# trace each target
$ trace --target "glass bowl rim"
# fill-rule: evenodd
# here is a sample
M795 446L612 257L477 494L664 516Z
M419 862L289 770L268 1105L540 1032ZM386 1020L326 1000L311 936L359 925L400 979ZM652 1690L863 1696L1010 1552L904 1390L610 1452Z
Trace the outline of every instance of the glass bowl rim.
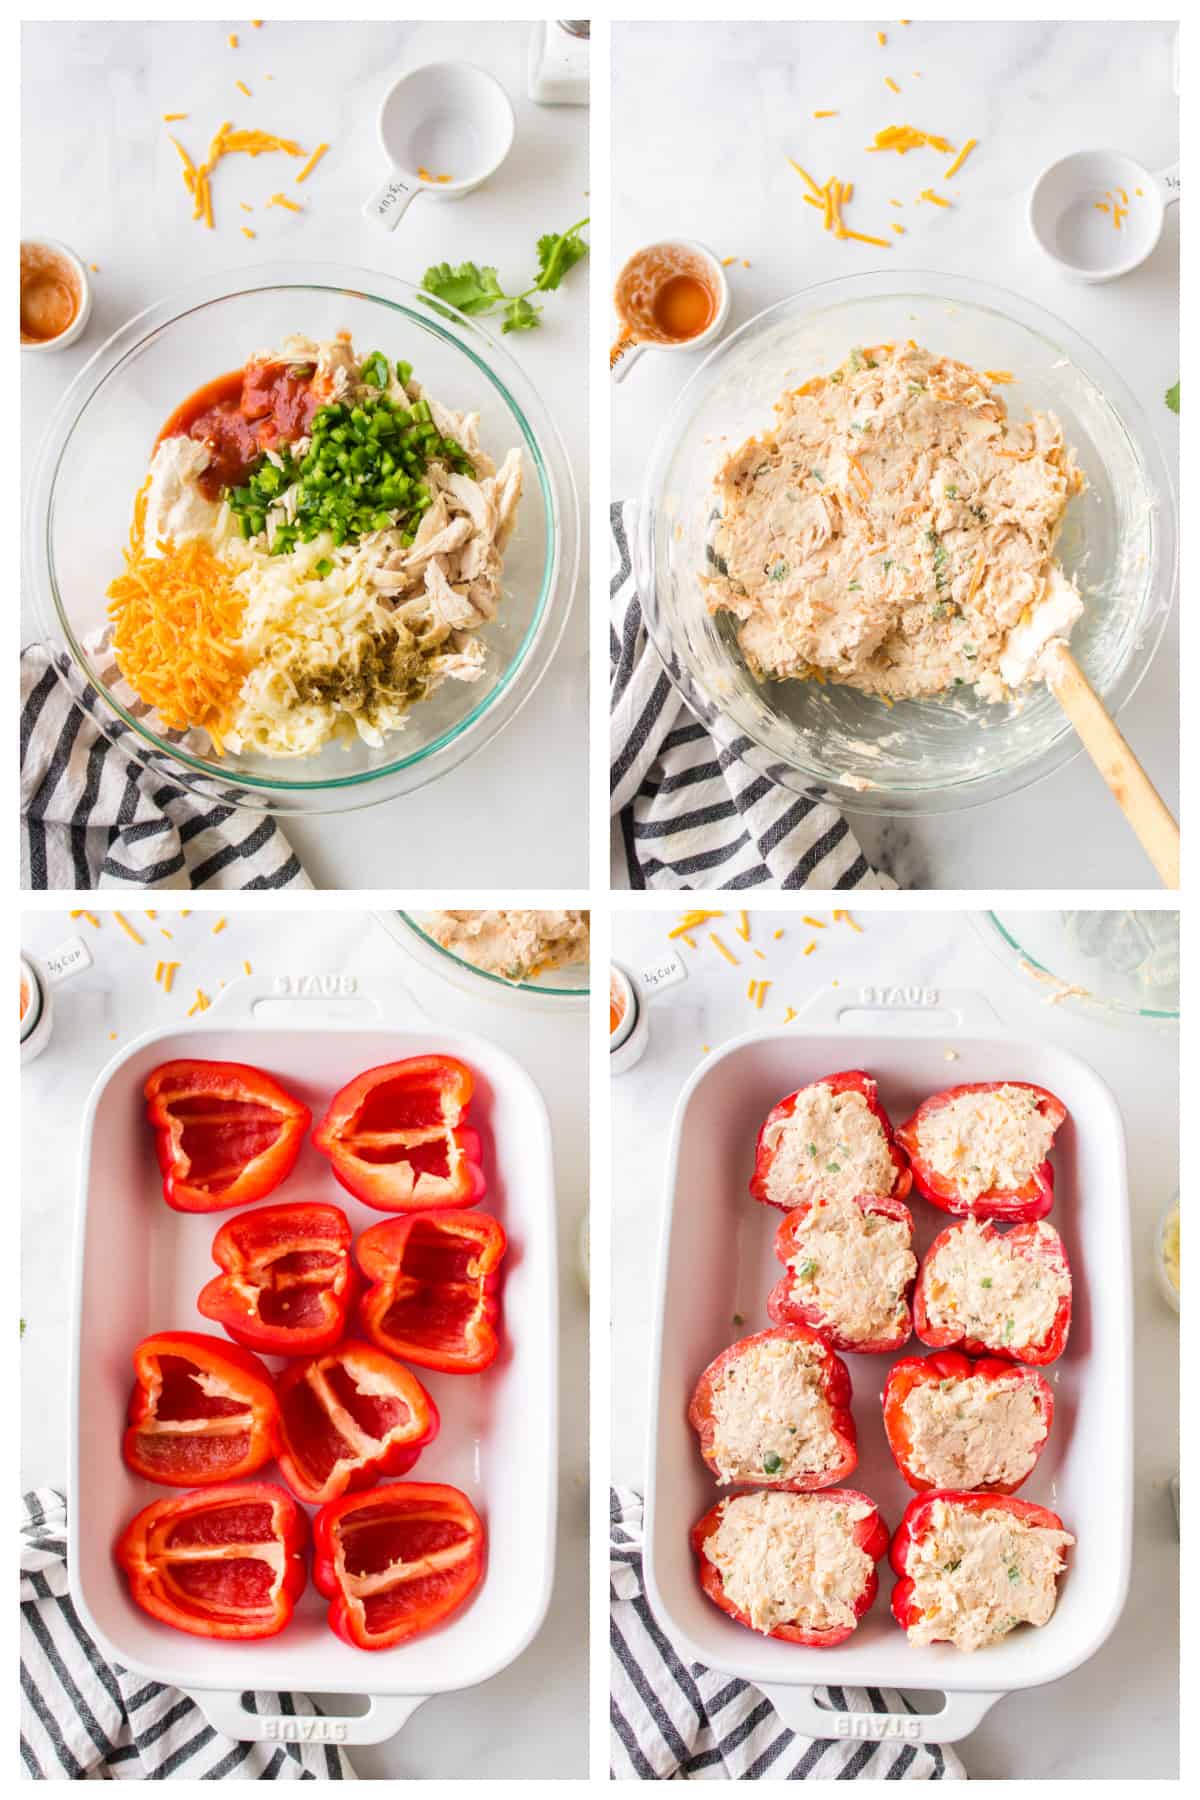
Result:
M526 995L538 998L583 1003L590 997L590 963L588 967L588 980L583 986L565 987L546 982L530 981L512 981L482 969L443 945L422 927L412 912L397 907L396 915L424 946L469 976L509 995Z
M1011 932L994 909L984 909L970 914L979 936L989 950L1007 967L1011 969L1014 953L1018 961L1060 983L1066 979L1028 950ZM1169 1008L1138 1007L1126 1001L1102 999L1096 996L1065 994L1061 1004L1078 1015L1091 1018L1124 1019L1156 1026L1179 1024L1181 1007Z
M803 305L811 314L826 313L860 296L904 303L944 300L997 314L1070 359L1110 406L1159 505L1157 524L1163 538L1158 595L1148 595L1141 651L1129 657L1103 698L1114 717L1131 701L1154 662L1175 603L1178 585L1178 502L1170 466L1144 409L1102 351L1056 313L1000 285L937 269L905 268L894 275L879 269L813 282L756 313L708 352L675 398L654 440L641 487L632 556L647 631L675 690L694 717L749 768L779 781L780 751L760 739L747 719L731 720L676 654L671 629L658 603L655 525L659 498L680 440L679 421L695 412L694 400L718 363L736 351L749 334L788 309ZM927 815L983 805L1029 789L1083 755L1081 744L1065 715L1046 745L1003 769L966 774L943 786L845 789L800 765L785 762L788 790L871 816Z
M530 688L517 698L520 707L540 681L563 633L577 581L580 551L574 477L561 437L535 384L509 351L481 324L438 299L436 308L416 310L413 303L423 291L402 277L325 261L269 263L202 276L139 311L111 333L76 374L53 412L40 443L28 496L25 538L35 603L44 635L48 626L43 585L36 575L42 561L55 620L87 688L155 753L205 779L220 781L250 796L310 796L366 789L375 783L428 765L437 754L460 745L469 756L490 741L486 734L464 743L503 698L513 699L513 685L540 643L544 659ZM62 459L82 418L107 381L150 341L181 320L222 301L244 299L279 288L348 293L406 316L467 358L498 393L515 422L534 463L545 510L543 565L537 605L512 661L494 687L465 716L424 747L368 770L307 781L238 771L196 755L154 732L98 682L67 618L57 584L51 542L56 482ZM479 335L505 376L438 320L437 313ZM531 402L544 416L537 431L527 413ZM404 299L373 291L371 284L391 285ZM528 391L523 404L511 389L523 386ZM554 600L560 587L566 597L555 611ZM502 715L494 724L500 730L508 720Z

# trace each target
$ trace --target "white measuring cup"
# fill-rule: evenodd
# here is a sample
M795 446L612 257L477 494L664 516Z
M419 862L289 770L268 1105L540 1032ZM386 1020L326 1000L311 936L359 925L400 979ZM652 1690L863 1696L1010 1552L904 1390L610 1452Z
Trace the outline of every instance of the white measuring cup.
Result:
M728 319L731 302L730 289L724 266L713 250L698 241L679 238L666 240L642 248L627 259L618 275L614 290L615 296L630 268L642 259L660 252L667 257L677 252L704 265L707 280L716 298L715 312L704 330L692 337L675 340L642 339L622 333L610 351L610 375L614 383L621 383L646 351L669 353L709 348L723 332Z
M466 62L440 62L413 68L394 83L383 100L378 117L379 138L390 167L388 177L364 205L365 216L392 231L417 194L428 193L442 199L455 199L477 188L499 168L509 153L516 129L513 108L503 87L492 75Z
M1030 192L1028 215L1031 232L1047 256L1069 275L1096 284L1131 272L1151 255L1161 236L1167 207L1180 199L1179 164L1154 174L1125 153L1109 149L1076 152L1046 167Z

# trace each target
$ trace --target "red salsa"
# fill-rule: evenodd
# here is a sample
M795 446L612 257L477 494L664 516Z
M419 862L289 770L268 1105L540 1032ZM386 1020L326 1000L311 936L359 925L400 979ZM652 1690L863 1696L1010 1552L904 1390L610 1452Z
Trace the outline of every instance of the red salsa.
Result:
M313 364L252 363L203 385L175 410L164 425L158 440L185 435L205 444L213 454L208 466L197 479L207 499L219 500L223 488L241 486L268 449L306 435L314 414L324 402L313 390Z

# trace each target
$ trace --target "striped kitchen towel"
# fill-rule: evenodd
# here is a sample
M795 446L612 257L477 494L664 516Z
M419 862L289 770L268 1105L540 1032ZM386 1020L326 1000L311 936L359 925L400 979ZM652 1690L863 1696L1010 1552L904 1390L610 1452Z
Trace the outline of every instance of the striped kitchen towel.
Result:
M683 704L646 632L632 570L629 544L636 527L636 503L624 502L611 507L610 662L610 800L613 885L639 889L894 888L892 879L871 869L843 817L833 806L800 796L752 769L740 759L751 740L744 738L721 750Z
M21 1750L23 1774L28 1779L357 1779L344 1753L337 1746L235 1741L215 1731L187 1695L107 1661L78 1618L70 1595L66 1563L66 1502L62 1493L42 1488L24 1497L21 1533ZM311 1715L319 1710L305 1695L255 1694L256 1710Z
M927 1744L805 1738L786 1728L763 1693L746 1682L686 1661L658 1626L645 1596L642 1566L642 1499L630 1489L612 1489L610 1496L610 1739L613 1779L777 1780L821 1779L922 1780L965 1779L963 1767L951 1747ZM914 1711L901 1694L887 1689L840 1689L816 1690L843 1711L868 1713Z
M281 830L271 817L207 798L179 786L141 738L114 720L106 720L107 736L96 723L99 700L62 651L57 658L45 644L34 644L24 651L21 662L21 750L22 886L37 889L84 889L134 886L175 889L306 889L312 886Z

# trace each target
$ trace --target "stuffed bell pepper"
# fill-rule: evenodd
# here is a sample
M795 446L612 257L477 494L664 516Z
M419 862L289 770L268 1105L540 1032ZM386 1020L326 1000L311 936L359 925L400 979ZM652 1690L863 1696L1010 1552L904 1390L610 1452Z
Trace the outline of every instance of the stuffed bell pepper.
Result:
M1053 1205L1053 1172L1048 1156L1056 1134L1068 1115L1064 1104L1045 1088L1026 1083L1009 1081L968 1084L951 1088L927 1098L895 1134L907 1154L916 1188L930 1203L947 1212L1017 1222L1043 1218Z
M359 1283L351 1258L351 1228L344 1212L334 1205L306 1202L266 1206L241 1214L223 1224L214 1238L211 1255L223 1272L205 1285L196 1302L201 1315L222 1325L236 1342L261 1353L295 1357L315 1355L341 1340Z
M912 1249L913 1220L902 1200L885 1197L860 1196L803 1201L779 1223L774 1252L787 1271L768 1295L767 1309L772 1321L809 1326L840 1352L887 1353L903 1347L912 1333L910 1299L918 1264Z
M283 1489L267 1481L224 1485L155 1501L136 1515L122 1533L113 1551L136 1604L160 1622L191 1635L215 1639L260 1639L274 1636L287 1625L306 1582L305 1549L309 1538L307 1517Z
M873 1501L852 1489L830 1489L819 1493L765 1492L723 1498L692 1527L691 1542L699 1563L700 1584L709 1599L738 1623L774 1638L814 1647L830 1647L847 1640L873 1602L879 1585L875 1565L887 1552L888 1532Z
M1030 1476L1048 1439L1054 1414L1053 1391L1038 1370L990 1357L972 1361L957 1351L939 1351L925 1358L905 1357L890 1368L883 1395L883 1423L892 1454L906 1483L915 1490L960 1489L1012 1493Z
M858 1069L826 1076L787 1096L772 1109L760 1130L750 1191L757 1200L787 1210L820 1199L841 1202L860 1196L905 1198L912 1181L888 1117L878 1099L875 1079Z
M407 1473L439 1429L439 1413L433 1400L413 1374L392 1357L366 1343L349 1338L325 1353L290 1364L276 1380L280 1415L280 1469L293 1492L304 1502L320 1506L373 1483L381 1476Z
M163 1063L148 1076L144 1090L167 1204L182 1212L219 1211L263 1200L293 1169L311 1120L310 1110L264 1071L239 1063L184 1059Z
M483 1523L466 1495L450 1485L398 1482L378 1486L362 1494L350 1494L323 1507L314 1520L314 1585L331 1602L328 1618L331 1629L350 1646L371 1651L391 1649L440 1625L468 1601L483 1579L486 1541Z
M275 1457L278 1447L278 1404L271 1376L265 1365L249 1351L214 1336L183 1331L160 1333L142 1341L134 1351L135 1384L130 1399L122 1450L127 1465L136 1473L161 1484L184 1487L223 1483L254 1473Z
M759 1332L727 1347L702 1373L689 1406L689 1421L699 1437L701 1454L720 1485L735 1483L802 1491L835 1486L854 1470L857 1460L855 1424L850 1410L851 1382L845 1363L812 1331L793 1324Z
M890 1563L899 1578L891 1596L892 1613L915 1646L946 1642L969 1652L995 1644L1020 1624L1045 1625L1054 1613L1058 1596L1057 1583L1075 1539L1063 1529L1062 1518L1045 1508L1007 1495L934 1490L911 1500L890 1547Z
M912 1301L917 1337L934 1348L960 1347L967 1356L992 1355L1034 1365L1050 1364L1063 1352L1069 1331L1072 1302L1071 1275L1063 1243L1055 1229L1044 1220L1022 1223L1000 1233L991 1221L963 1220L950 1225L935 1238L922 1263Z
M474 1088L474 1075L466 1065L450 1056L426 1055L376 1067L356 1077L336 1094L312 1138L316 1148L328 1157L337 1180L353 1195L376 1210L397 1212L469 1206L482 1198L485 1190L479 1134L467 1125L466 1116Z

